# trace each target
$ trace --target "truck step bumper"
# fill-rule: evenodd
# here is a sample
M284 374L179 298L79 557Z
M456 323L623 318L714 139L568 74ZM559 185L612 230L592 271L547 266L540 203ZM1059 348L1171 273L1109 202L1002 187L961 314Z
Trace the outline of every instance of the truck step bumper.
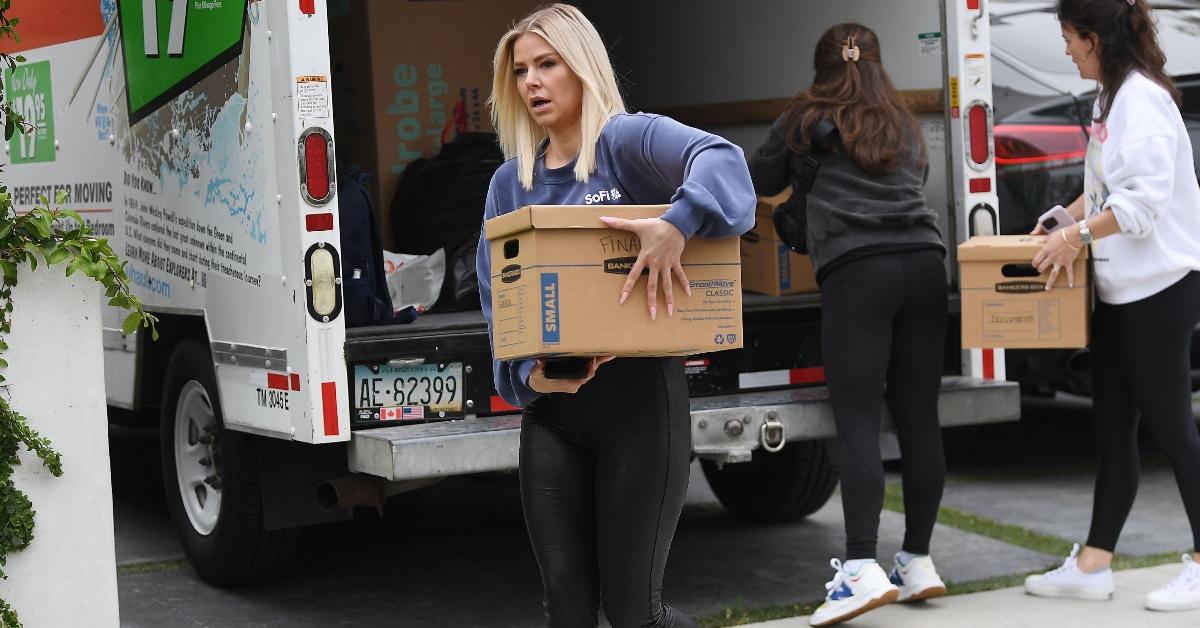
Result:
M350 470L398 481L517 469L521 417L517 414L414 425L404 425L353 432L348 452ZM836 432L827 389L823 386L698 398L691 401L693 449L700 456L726 462L747 461L754 449L766 445L778 447L779 442L831 438ZM1019 388L1016 383L960 377L945 377L939 400L939 416L943 427L1014 421L1020 418ZM885 405L883 430L893 430Z

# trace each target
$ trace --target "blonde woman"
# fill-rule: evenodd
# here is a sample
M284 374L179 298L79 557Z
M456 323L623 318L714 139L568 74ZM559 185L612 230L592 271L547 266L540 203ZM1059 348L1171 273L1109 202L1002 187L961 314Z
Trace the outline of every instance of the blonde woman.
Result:
M613 628L637 626L695 626L688 618L660 601L664 566L686 493L691 449L688 390L680 358L617 359L593 358L584 378L547 379L542 360L493 361L495 389L508 401L524 408L519 462L523 509L544 585L546 615L550 626L596 626L600 602ZM572 5L555 4L526 16L501 38L495 54L492 117L508 161L494 174L486 200L485 220L528 205L584 204L599 197L610 204L671 204L661 218L634 220L605 219L610 226L635 232L643 248L620 294L612 298L624 302L647 270L648 317L673 316L675 289L689 290L679 257L687 237L736 236L752 227L755 198L742 151L727 141L660 116L626 113L606 50L594 26ZM491 326L491 265L486 242L480 242L477 266L483 310Z

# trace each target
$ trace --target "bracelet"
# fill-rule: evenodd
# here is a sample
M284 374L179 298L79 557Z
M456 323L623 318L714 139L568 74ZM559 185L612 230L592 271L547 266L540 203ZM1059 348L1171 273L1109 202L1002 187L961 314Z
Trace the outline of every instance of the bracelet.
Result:
M1063 229L1058 232L1061 234L1063 240L1074 252L1079 253L1080 248L1075 246L1070 243L1066 235L1066 229Z

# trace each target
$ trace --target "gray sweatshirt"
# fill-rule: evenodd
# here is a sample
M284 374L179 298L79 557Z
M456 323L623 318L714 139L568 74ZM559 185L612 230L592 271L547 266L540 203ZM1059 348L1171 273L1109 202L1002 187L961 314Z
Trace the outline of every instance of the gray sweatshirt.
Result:
M920 157L915 137L910 157L893 172L872 175L859 167L841 147L821 157L821 165L807 200L807 246L818 274L841 256L866 249L877 250L923 248L922 244L945 251L934 213L927 205L922 191L925 165ZM747 160L756 193L766 196L778 194L791 185L793 179L792 160L802 158L787 146L783 115L772 124L766 142Z

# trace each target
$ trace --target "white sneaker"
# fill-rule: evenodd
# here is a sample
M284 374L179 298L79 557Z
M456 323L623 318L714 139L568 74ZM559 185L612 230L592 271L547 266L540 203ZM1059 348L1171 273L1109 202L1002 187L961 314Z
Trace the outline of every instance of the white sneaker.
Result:
M1151 610L1168 611L1188 610L1200 608L1200 566L1195 561L1192 554L1185 553L1181 556L1184 564L1184 572L1178 576L1165 586L1150 593L1146 596L1145 603L1146 608Z
M907 564L903 564L898 553L893 568L889 575L889 580L900 589L899 597L897 601L901 603L914 602L942 596L947 593L947 587L938 574L931 558L927 555L916 556Z
M825 602L815 611L810 620L811 626L825 626L846 621L875 608L895 601L899 595L899 589L891 583L882 568L874 561L862 565L856 573L848 572L839 559L835 558L830 561L830 565L837 571L832 581L826 583L827 594Z
M1025 589L1030 594L1046 597L1065 597L1099 601L1111 599L1114 591L1113 576L1110 567L1096 573L1088 573L1079 569L1076 561L1079 545L1075 544L1070 554L1064 561L1061 567L1039 575L1028 576L1025 581Z

